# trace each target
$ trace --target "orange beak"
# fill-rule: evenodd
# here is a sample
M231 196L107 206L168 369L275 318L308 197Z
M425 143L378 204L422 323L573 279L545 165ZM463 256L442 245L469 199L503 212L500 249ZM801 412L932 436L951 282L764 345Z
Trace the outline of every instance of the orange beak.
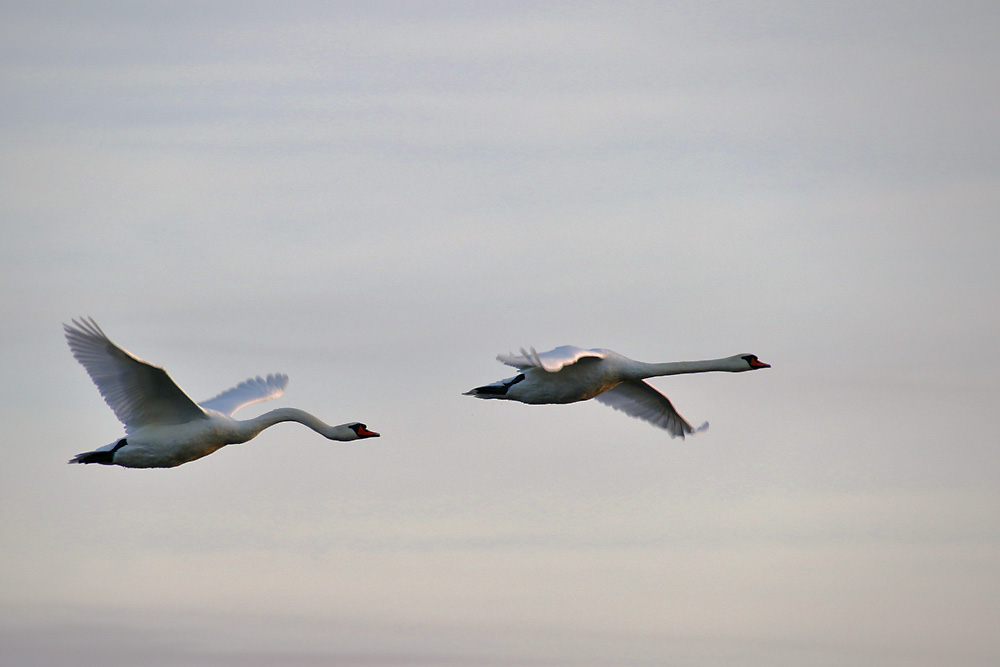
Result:
M749 361L749 365L753 368L757 369L760 368L771 368L770 364L764 363L757 359L753 359Z
M357 432L359 437L380 437L380 434L363 427L358 427Z

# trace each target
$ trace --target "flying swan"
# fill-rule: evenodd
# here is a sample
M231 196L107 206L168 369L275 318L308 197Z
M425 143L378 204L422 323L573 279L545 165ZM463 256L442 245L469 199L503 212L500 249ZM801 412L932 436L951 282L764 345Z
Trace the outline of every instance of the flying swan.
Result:
M247 442L272 425L288 421L298 422L331 440L346 441L380 436L359 422L330 426L307 412L293 408L279 408L248 420L236 420L231 415L244 406L281 396L289 378L282 373L249 379L211 399L198 404L176 385L164 369L140 359L114 344L104 333L94 320L88 318L63 327L72 355L82 364L109 406L125 427L126 436L104 447L77 455L68 463L95 463L133 468L169 468L206 456L226 445Z
M464 394L484 399L504 399L530 404L561 404L594 399L628 415L648 422L681 438L696 431L674 408L669 399L643 380L650 377L716 371L741 372L771 367L750 353L715 360L659 363L646 363L633 360L607 349L584 349L566 345L542 353L521 349L521 355L505 354L498 355L498 360L522 371L516 376L470 390ZM708 428L706 422L698 431Z

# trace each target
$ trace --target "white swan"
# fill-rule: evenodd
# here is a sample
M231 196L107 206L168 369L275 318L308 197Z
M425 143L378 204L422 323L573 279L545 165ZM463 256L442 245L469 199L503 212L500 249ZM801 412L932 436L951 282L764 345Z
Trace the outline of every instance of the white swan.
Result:
M226 445L246 442L274 424L287 421L296 421L332 440L345 441L380 436L359 422L330 426L307 412L292 408L280 408L248 420L235 420L231 415L241 407L281 396L287 383L287 375L276 374L250 379L198 405L174 383L165 370L140 359L111 342L93 319L85 319L63 327L72 355L83 365L107 403L125 427L127 436L99 449L77 455L69 463L96 463L134 468L173 467L206 456Z
M558 404L575 402L593 398L631 416L644 420L681 438L696 431L678 413L666 397L642 380L649 377L715 371L741 372L771 367L750 353L714 360L663 363L646 363L633 360L607 349L583 349L573 346L562 346L543 353L521 350L521 355L501 354L496 359L522 371L517 376L473 389L463 394L485 399L504 399L530 404ZM698 431L707 428L707 422Z

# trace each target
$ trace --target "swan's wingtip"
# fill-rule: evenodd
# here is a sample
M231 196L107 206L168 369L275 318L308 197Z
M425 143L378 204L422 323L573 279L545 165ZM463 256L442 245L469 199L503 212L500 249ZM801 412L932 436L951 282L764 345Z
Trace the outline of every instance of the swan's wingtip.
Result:
M682 426L678 432L671 431L671 437L679 437L680 439L685 440L687 435L694 435L705 431L709 428L709 424L706 420L703 424L696 428L692 428L689 426Z

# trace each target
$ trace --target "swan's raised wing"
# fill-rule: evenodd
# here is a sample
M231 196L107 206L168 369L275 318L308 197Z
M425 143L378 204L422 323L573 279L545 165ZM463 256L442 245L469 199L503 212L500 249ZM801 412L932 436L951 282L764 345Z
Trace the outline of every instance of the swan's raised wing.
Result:
M202 408L215 410L230 416L241 408L247 405L276 398L282 395L288 381L288 375L280 374L268 374L265 378L257 377L249 379L232 388L227 390L212 398L199 404Z
M137 428L156 424L165 425L185 423L208 415L174 383L165 370L142 360L112 343L93 319L83 319L64 326L65 335L73 356L82 364L109 406L124 425L127 433Z
M678 414L667 397L645 382L640 380L624 382L595 397L596 400L628 415L648 422L669 432L672 437L681 437L696 432L686 420ZM701 431L709 427L706 423L696 430Z
M606 357L606 351L599 349L584 349L573 346L568 345L558 347L546 352L538 353L533 347L527 352L521 347L521 355L501 354L496 358L503 363L522 370L530 368L540 368L548 372L553 373L584 358L591 358L602 359Z

